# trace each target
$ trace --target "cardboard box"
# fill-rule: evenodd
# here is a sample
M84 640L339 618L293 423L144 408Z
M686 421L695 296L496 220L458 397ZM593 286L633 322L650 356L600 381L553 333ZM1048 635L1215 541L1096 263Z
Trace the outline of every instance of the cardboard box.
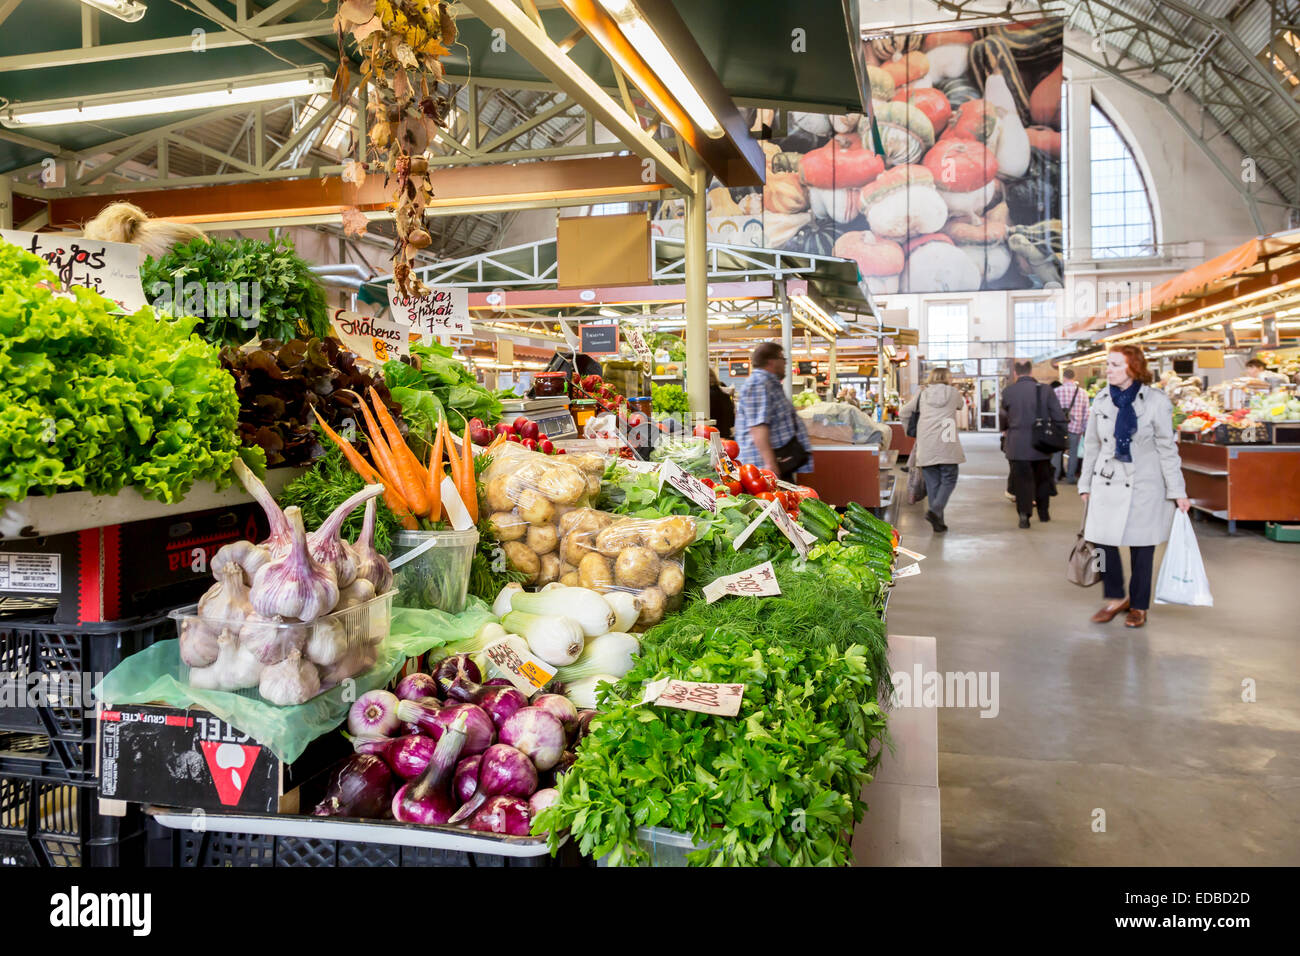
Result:
M125 812L125 802L189 808L266 813L296 813L300 811L299 787L325 773L351 751L342 735L333 732L315 740L298 760L288 765L260 743L202 708L183 709L156 705L117 705L102 705L99 712L100 797L102 813Z

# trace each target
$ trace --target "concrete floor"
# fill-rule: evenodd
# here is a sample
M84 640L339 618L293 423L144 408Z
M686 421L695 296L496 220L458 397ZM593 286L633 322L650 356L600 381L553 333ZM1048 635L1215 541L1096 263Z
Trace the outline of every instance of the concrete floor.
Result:
M1225 523L1210 519L1194 522L1216 603L1213 608L1153 605L1146 628L1090 624L1089 617L1103 601L1100 585L1085 590L1065 582L1063 568L1082 514L1075 487L1062 484L1049 523L1019 530L1014 506L1003 498L1007 468L995 435L965 434L962 439L968 459L946 513L949 532L936 536L924 519L924 504L898 508L904 545L927 555L922 574L897 582L888 612L891 633L936 636L939 671L997 671L1000 711L995 718L981 718L977 709L948 707L939 712L939 774L944 865L1300 865L1300 545L1274 543L1249 527L1229 539ZM1254 680L1256 702L1242 702L1243 681ZM1093 832L1097 809L1105 811L1105 832Z

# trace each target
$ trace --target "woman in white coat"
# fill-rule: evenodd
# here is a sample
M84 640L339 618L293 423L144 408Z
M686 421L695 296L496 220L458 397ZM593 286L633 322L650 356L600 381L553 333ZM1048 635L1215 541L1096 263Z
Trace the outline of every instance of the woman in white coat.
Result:
M1168 539L1175 505L1185 513L1189 508L1172 422L1172 404L1164 392L1150 387L1151 377L1142 350L1126 344L1107 353L1107 388L1094 400L1085 435L1082 471L1078 488L1088 510L1084 533L1087 540L1101 547L1103 555L1102 575L1107 602L1091 619L1104 624L1126 610L1125 626L1133 628L1144 626L1149 607L1155 546ZM1119 546L1130 547L1131 578L1126 598Z
M930 507L924 515L936 532L946 532L948 528L944 520L944 510L957 482L959 464L966 461L958 435L957 412L965 404L961 392L950 384L950 373L947 368L938 367L931 370L926 384L900 412L900 417L905 424L914 410L920 408L914 448L909 458L909 467L921 467Z

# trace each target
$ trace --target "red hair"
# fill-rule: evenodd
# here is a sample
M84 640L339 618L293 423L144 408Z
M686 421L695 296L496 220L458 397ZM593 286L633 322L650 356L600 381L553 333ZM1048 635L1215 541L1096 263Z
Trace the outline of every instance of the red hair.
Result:
M1130 377L1134 380L1148 385L1152 383L1154 377L1148 367L1145 355L1140 347L1125 344L1113 347L1110 351L1122 354L1125 358L1127 367Z

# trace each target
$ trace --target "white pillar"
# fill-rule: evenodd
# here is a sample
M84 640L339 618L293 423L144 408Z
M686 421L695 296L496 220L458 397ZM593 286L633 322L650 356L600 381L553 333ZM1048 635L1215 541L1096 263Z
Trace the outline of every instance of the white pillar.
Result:
M7 177L0 175L0 228L12 229L15 225L13 210L13 196L11 180Z
M693 416L708 418L709 412L707 281L707 227L706 223L708 174L698 157L690 153L692 193L686 197L684 268L686 280L686 300L684 304L686 361L685 374L688 398Z
M1070 179L1068 190L1068 203L1069 233L1065 238L1067 258L1092 258L1091 239L1091 198L1090 179L1091 161L1090 138L1091 114L1091 86L1086 83L1072 83L1069 88L1067 130L1068 172ZM1101 310L1104 306L1098 301L1096 309Z
M791 397L793 393L792 387L793 365L793 325L792 308L784 278L777 283L778 298L781 309L781 322L782 346L786 361L786 368L783 386L786 396Z

